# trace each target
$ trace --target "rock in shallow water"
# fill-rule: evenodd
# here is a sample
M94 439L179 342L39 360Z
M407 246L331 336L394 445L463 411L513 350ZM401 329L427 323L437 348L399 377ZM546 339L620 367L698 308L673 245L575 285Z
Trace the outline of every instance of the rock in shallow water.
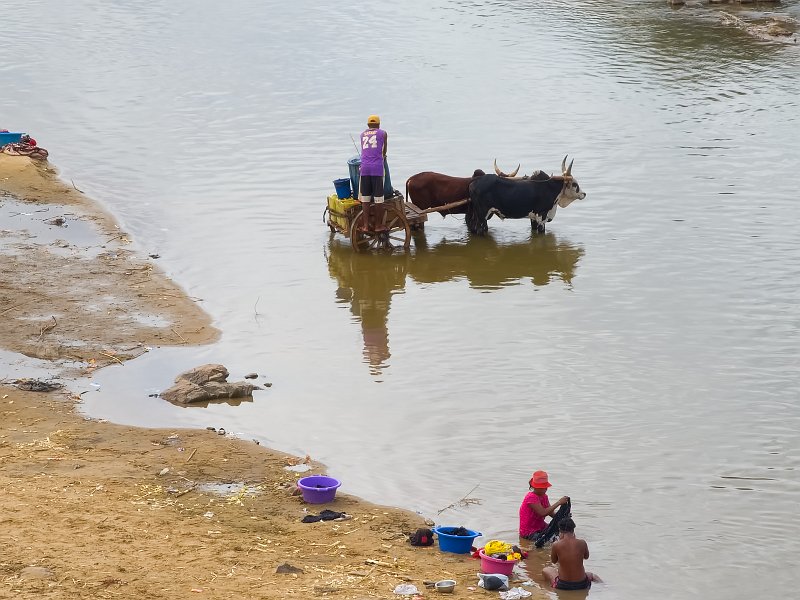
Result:
M161 397L171 402L179 404L187 404L218 399L227 399L251 396L253 390L263 389L248 382L226 382L229 372L223 365L215 364L208 364L193 369L179 375L175 380L175 385L161 393Z

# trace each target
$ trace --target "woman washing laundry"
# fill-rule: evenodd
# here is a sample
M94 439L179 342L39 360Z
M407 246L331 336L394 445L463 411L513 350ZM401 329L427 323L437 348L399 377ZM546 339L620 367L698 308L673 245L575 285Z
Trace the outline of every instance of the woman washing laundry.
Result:
M547 471L535 471L529 482L529 491L524 498L519 510L519 534L521 538L529 540L537 540L549 527L544 517L552 517L560 507L565 505L569 507L569 499L566 495L551 505L547 493L548 488L552 485L549 481ZM570 512L568 507L565 511L565 516Z

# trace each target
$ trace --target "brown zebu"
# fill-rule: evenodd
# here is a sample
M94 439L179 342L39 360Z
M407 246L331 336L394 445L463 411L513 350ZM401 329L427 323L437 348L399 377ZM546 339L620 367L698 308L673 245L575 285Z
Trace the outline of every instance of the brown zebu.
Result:
M471 177L455 177L433 172L424 172L413 175L406 181L406 200L423 210L431 209L448 204L469 199L469 185L478 178L485 175L484 170L476 169ZM449 214L466 214L466 205L456 207L439 211L443 216ZM498 169L495 159L494 168L498 176L512 178L518 173L520 166L512 172L507 174Z

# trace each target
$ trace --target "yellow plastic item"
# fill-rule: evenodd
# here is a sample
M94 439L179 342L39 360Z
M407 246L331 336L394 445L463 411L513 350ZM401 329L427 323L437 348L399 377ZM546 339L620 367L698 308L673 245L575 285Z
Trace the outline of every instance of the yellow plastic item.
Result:
M483 551L485 555L500 554L508 554L512 552L512 545L498 540L490 540L484 547Z
M340 199L339 200L337 196L338 203L340 207L341 211L345 211L355 206L360 204L358 201L352 198L344 199Z
M341 199L335 193L327 197L327 205L330 210L343 215L350 209L360 204L359 202L353 198ZM332 212L329 216L330 220L336 224L342 229L347 231L349 227L349 222L346 217L337 215Z

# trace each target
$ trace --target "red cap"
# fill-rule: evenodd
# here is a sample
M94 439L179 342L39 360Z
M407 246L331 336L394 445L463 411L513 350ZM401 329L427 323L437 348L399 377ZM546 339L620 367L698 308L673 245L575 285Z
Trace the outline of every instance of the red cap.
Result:
M533 475L529 482L530 487L537 489L547 488L552 487L548 480L548 475L546 471L540 471L533 472Z

